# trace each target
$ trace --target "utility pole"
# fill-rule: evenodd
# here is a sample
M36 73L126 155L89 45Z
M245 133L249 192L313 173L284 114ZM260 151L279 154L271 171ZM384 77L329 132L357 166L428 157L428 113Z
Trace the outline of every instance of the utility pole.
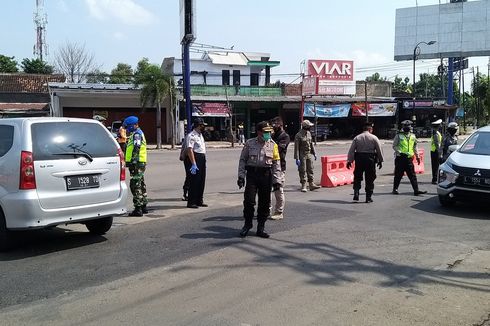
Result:
M466 134L466 116L465 99L465 84L464 79L465 81L464 74L464 70L463 68L462 88L462 99L463 117L463 126L465 134Z
M477 103L477 128L481 127L480 126L480 112L481 110L480 105L481 107L480 98L479 89L480 84L479 67L480 66L477 66L476 81L477 79L476 85Z
M367 85L367 81L366 79L364 83L365 97L365 104L366 120L367 124L369 121L369 115L368 110L369 112L368 98Z

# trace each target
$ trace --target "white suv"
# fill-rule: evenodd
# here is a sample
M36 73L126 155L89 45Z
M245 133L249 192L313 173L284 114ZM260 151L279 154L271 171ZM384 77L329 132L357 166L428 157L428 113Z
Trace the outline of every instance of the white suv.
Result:
M128 191L125 181L125 167L123 154L114 138L102 124L94 120L70 118L17 118L13 119L0 119L0 249L9 248L11 231L50 227L62 224L83 223L92 234L103 234L111 228L113 216L125 214Z
M490 127L483 127L474 132L468 139L451 154L445 163L440 166L439 171L439 177L437 190L440 202L444 206L451 205L457 201L474 200L478 200L488 202L490 199Z

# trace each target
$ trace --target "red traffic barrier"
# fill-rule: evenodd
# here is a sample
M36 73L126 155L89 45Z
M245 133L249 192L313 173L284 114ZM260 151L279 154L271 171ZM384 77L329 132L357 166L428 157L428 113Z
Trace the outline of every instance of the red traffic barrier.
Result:
M351 169L347 169L347 155L330 155L321 157L322 167L322 171L321 186L330 188L338 186L352 184L354 179L353 170L354 172L354 163L353 161Z

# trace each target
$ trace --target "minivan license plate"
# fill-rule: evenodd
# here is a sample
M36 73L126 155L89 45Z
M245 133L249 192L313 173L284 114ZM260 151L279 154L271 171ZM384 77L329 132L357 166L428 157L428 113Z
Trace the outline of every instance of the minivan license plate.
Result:
M70 176L66 177L66 180L67 190L76 190L80 189L97 188L99 187L99 175L79 175L75 176Z
M464 181L466 184L473 185L477 185L489 187L490 185L490 178L469 177L468 177L465 177Z

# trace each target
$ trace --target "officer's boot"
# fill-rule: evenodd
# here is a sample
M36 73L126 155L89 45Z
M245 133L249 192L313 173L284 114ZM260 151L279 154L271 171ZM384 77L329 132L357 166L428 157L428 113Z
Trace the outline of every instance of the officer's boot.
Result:
M149 212L147 208L147 205L146 204L142 206L141 209L143 214L148 214Z
M301 192L307 192L307 188L306 183L301 183Z
M140 206L136 206L132 212L128 214L130 215L127 216L136 217L142 217L143 215L142 208Z
M321 188L319 185L317 185L312 181L313 182L309 182L309 187L310 191L315 190Z
M264 231L265 222L262 221L258 223L256 235L259 237L264 238L268 238L270 237L269 234Z
M372 192L366 192L366 203L371 203L373 202L372 197Z
M359 190L357 189L358 190L354 190L354 192L353 201L357 201L355 202L359 201Z

